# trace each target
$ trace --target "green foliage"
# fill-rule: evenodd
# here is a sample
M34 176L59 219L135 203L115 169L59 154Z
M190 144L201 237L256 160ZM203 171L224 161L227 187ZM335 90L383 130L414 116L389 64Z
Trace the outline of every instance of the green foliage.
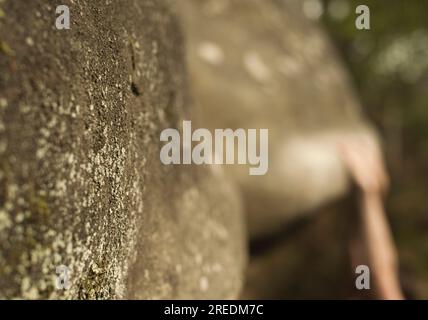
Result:
M428 182L426 173L428 169L428 1L418 0L399 1L395 0L324 0L325 13L323 17L323 21L352 75L365 109L367 113L381 131L385 140L385 150L392 177L392 188L388 204L388 208L399 247L400 261L402 265L403 281L411 296L418 298L428 298L428 227L427 212ZM369 6L371 15L371 30L359 31L355 26L356 13L355 8L362 4ZM340 19L331 14L334 7L349 10L348 14Z

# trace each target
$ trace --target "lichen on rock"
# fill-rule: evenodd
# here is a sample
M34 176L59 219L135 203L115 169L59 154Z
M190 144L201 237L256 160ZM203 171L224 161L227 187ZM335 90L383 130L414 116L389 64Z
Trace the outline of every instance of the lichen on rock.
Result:
M56 2L36 0L28 2L5 0L0 3L4 15L0 20L0 246L0 298L40 298L83 299L211 297L216 298L237 296L241 285L245 254L240 205L232 188L222 179L225 191L219 188L218 179L208 168L188 168L164 167L159 160L159 134L163 128L174 127L189 114L181 35L176 20L163 1L152 0L88 1L64 1L72 11L72 25L70 30L55 30L54 23ZM58 265L66 265L70 270L70 290L59 290L55 287ZM225 288L212 284L220 277L229 283ZM196 256L200 266L194 268Z

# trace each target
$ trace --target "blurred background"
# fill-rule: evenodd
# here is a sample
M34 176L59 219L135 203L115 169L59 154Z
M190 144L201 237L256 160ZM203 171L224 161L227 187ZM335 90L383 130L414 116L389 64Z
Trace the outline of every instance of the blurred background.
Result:
M428 299L428 174L428 86L428 1L421 0L399 1L377 0L373 1L353 0L303 0L302 5L305 13L310 19L319 20L329 34L352 77L366 113L381 133L385 141L384 150L391 178L391 187L386 206L399 254L401 280L407 298ZM264 298L371 298L353 288L355 276L346 255L347 216L356 208L349 207L350 199L346 199L341 203L322 209L323 214L316 215L315 223L302 222L282 239L278 246L256 259L256 266L250 267L246 293L250 298L255 291ZM357 30L355 26L355 7L363 4L368 5L371 13L371 30ZM267 281L263 274L266 269L281 275L273 281ZM330 223L332 218L341 222L335 225Z
M428 175L428 90L428 1L394 1L328 0L321 2L323 9L322 20L341 54L353 78L366 112L381 132L385 140L385 151L392 181L390 193L387 203L387 211L390 217L399 251L403 281L408 293L418 298L428 299ZM371 29L367 31L358 31L355 27L355 14L353 10L360 4L369 5L371 12Z

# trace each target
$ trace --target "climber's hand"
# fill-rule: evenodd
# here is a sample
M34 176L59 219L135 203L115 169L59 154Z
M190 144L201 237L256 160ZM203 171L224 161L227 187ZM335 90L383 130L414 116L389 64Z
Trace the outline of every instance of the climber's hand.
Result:
M345 164L354 180L364 193L371 194L384 192L388 188L389 180L385 169L381 150L377 142L371 136L360 134L362 135L352 135L344 136L338 143L339 150Z

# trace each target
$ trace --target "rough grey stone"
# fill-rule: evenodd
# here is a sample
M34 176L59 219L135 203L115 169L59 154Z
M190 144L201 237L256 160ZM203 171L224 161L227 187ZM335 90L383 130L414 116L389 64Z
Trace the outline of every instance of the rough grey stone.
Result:
M0 6L3 13L0 19L0 298L232 298L238 295L242 281L245 253L240 204L231 184L208 168L162 166L159 160L159 134L162 129L177 126L189 113L184 66L182 62L182 41L177 23L163 1L147 0L89 1L65 0L60 3L70 5L72 30L55 30L55 8L59 1L36 0L28 1L2 0ZM69 266L72 286L69 290L55 290L56 270L57 265Z

